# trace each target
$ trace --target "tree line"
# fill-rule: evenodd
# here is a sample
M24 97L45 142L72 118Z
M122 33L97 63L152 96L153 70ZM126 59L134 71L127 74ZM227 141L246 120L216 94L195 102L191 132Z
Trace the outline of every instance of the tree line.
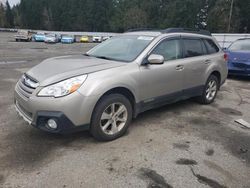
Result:
M206 28L213 32L238 32L242 33L250 31L250 0L235 0L232 6L232 0L21 0L19 4L12 7L9 5L8 1L4 4L0 3L0 27L24 28L33 29L55 30L60 31L73 31L122 32L134 28L143 28L162 29L171 27ZM231 22L229 21L230 14L230 10L232 10Z

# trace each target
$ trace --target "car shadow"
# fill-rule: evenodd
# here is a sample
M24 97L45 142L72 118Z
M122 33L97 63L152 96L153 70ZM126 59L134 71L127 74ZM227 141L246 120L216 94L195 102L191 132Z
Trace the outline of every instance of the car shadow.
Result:
M243 76L229 75L228 78L229 79L238 81L249 82L250 80L250 76Z
M94 140L88 131L80 132L69 134L62 135L56 134L47 133L36 129L32 127L28 127L24 122L18 124L19 128L12 130L3 138L4 142L0 143L0 148L5 148L4 155L0 155L0 168L5 170L16 169L21 169L24 171L29 171L38 170L42 166L46 165L55 160L65 151L69 151L84 150L84 148L92 144L94 145L98 143L98 142Z

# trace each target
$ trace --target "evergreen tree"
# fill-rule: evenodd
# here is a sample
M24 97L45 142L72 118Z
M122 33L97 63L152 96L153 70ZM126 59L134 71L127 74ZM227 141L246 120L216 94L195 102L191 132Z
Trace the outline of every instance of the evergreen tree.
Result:
M5 12L3 4L0 2L0 27L4 27L5 25Z
M10 28L14 26L14 17L12 11L12 10L8 1L8 0L6 2L6 5L5 16L6 22L5 23L5 27L10 27Z
M204 6L202 7L200 11L197 15L197 22L195 27L198 29L205 29L207 26L208 12L209 4L209 0L205 0Z
M224 32L228 31L230 7L232 0L147 0L21 0L19 5L15 6L11 9L7 1L6 6L0 5L0 26L10 27L19 26L24 28L39 29L73 31L105 31L122 32L128 29L135 28L148 28L163 29L173 27L204 28L205 24L211 32ZM232 19L230 28L232 32L250 32L250 0L234 0Z

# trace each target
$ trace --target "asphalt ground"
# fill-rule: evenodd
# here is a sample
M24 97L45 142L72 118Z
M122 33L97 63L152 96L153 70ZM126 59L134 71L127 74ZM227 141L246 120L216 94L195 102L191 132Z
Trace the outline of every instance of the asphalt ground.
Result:
M13 96L14 86L23 73L43 60L50 57L73 54L80 54L85 52L96 44L58 44L50 45L42 43L28 42L14 42L12 33L0 33L0 187L9 188L25 188L48 187L56 188L75 187L108 187L158 187L189 188L204 187L221 188L225 187L240 188L250 188L250 130L246 129L234 122L237 119L243 119L250 122L250 78L234 77L229 78L218 94L216 101L211 105L206 106L198 104L192 100L183 101L157 109L145 112L132 122L128 132L125 136L112 142L102 143L95 141L87 131L68 135L55 135L42 132L26 124L16 113L13 102Z

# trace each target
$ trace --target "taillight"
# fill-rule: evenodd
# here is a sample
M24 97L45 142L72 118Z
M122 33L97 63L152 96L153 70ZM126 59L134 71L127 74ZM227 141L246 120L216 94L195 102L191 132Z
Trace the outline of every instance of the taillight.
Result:
M227 61L228 61L228 54L226 53L224 53L224 60Z

